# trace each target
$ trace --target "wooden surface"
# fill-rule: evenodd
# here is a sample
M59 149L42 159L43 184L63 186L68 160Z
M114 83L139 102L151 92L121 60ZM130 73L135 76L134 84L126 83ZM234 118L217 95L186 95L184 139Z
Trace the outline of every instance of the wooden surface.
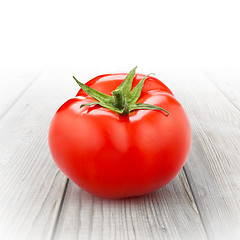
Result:
M78 88L71 77L74 73L81 80L81 72L45 70L26 73L19 73L15 71L0 71L0 239L88 239L97 240L134 239L138 240L167 239L188 239L203 240L240 239L240 70L164 69L157 73L157 77L167 84L184 107L191 121L193 138L191 150L186 164L177 177L165 187L148 195L126 199L111 200L94 197L79 188L64 176L58 169L54 163L49 152L47 139L48 129L51 118L59 106L69 98L73 97Z

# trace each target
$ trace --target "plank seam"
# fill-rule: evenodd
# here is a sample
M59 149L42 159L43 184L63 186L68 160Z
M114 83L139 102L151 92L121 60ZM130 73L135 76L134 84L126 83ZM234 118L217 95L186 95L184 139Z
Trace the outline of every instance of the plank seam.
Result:
M210 238L206 229L206 227L203 220L200 209L198 205L198 203L194 194L194 192L192 188L192 186L189 180L189 178L187 172L185 168L185 166L183 166L183 171L186 177L186 179L188 183L193 199L198 212L198 214L200 218L202 225L206 235L207 239L211 239Z
M41 73L36 74L38 75L34 77L32 81L30 81L30 82L22 91L12 102L13 103L10 103L9 107L6 107L8 108L4 111L2 113L0 116L0 121L7 113L8 112L9 112L15 104L24 94L33 84L40 76L43 72L43 71L43 70L39 72Z
M206 71L202 70L201 71L205 77L211 81L211 82L218 90L233 106L239 111L240 111L240 110L236 104L235 106L235 104L225 93L216 83L215 80L211 79L213 78L211 77L206 73L204 72Z
M56 232L60 218L61 213L62 211L65 198L69 182L69 178L67 178L64 189L60 204L58 209L56 219L54 224L52 233L50 239L53 240L55 239Z

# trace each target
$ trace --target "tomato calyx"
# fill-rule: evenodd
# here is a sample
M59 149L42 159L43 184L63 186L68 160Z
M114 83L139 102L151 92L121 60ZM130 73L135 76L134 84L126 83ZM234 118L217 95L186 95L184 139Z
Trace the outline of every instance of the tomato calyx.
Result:
M73 76L74 79L81 88L85 92L99 102L93 102L81 105L80 108L84 106L99 105L106 108L111 110L121 115L129 115L130 112L136 110L157 110L164 111L168 117L169 113L168 111L158 106L144 103L137 103L141 93L144 83L146 79L150 74L144 76L132 90L132 85L136 70L136 67L130 71L122 83L112 92L112 96L102 93L84 84L79 81Z

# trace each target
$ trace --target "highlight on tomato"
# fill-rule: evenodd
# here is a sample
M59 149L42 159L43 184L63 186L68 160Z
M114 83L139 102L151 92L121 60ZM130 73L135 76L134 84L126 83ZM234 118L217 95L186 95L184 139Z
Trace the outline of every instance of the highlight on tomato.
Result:
M57 111L53 117L49 129L49 146L53 159L62 172L78 186L88 192L94 195L107 198L120 198L143 195L156 190L164 186L174 179L184 165L190 149L191 141L191 127L186 113L169 88L159 80L151 75L136 74L136 67L128 73L107 74L98 76L89 81L84 85L74 77L80 88L76 96L65 102Z

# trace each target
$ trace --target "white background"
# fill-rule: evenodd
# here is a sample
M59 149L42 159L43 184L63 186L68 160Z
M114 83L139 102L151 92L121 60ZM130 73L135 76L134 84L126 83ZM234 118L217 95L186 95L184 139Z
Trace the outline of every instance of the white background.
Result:
M53 1L49 0L45 1L22 0L20 1L1 1L0 8L0 68L26 68L24 69L49 67L72 68L79 68L80 72L87 72L92 71L102 73L128 71L137 65L142 72L155 72L164 67L186 66L207 68L227 66L236 68L240 67L240 35L239 31L240 19L240 10L238 2L230 0L222 1L200 0L202 1L188 0L176 1L172 0L156 1L152 0L140 1L125 0L117 1L100 0L96 1L87 0L81 1Z

